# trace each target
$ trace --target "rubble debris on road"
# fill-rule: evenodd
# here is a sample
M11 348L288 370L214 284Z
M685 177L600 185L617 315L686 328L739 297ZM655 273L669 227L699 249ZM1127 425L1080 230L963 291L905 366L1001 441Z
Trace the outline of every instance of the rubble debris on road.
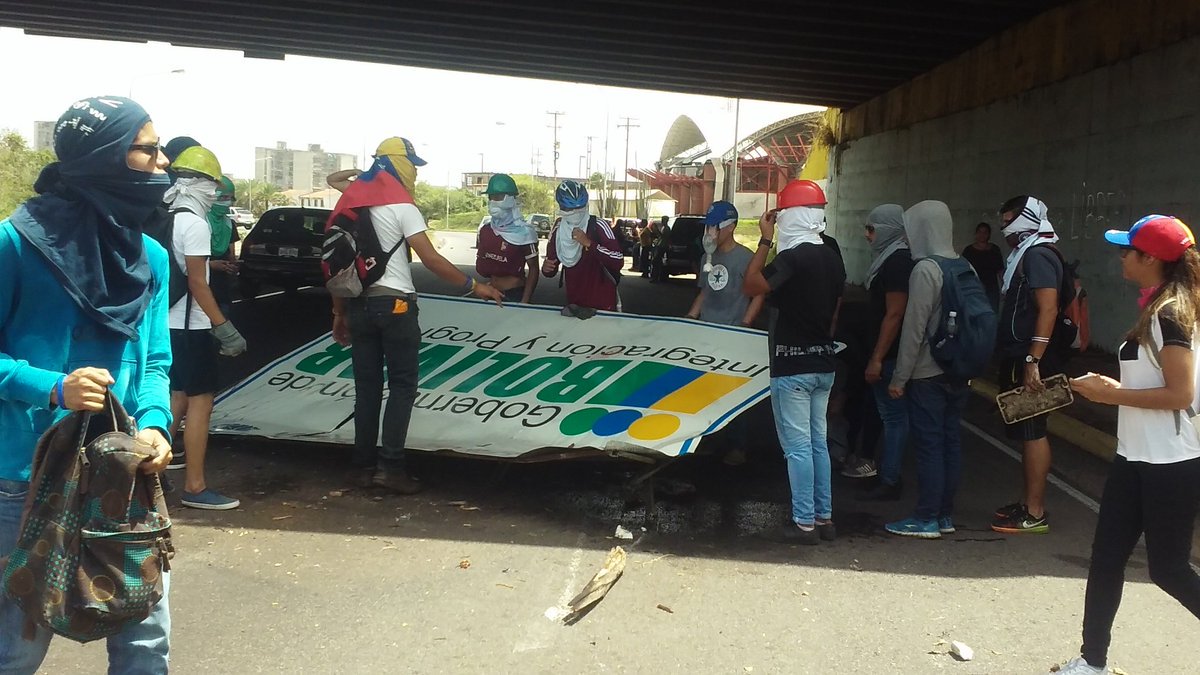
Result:
M673 609L663 604L658 604L656 608L670 614L674 614Z
M974 653L972 648L966 644L958 641L952 641L950 645L950 654L960 661L971 661L974 657Z
M580 592L568 604L569 611L562 619L564 623L572 624L583 618L588 612L604 598L623 573L628 556L622 547L618 546L610 550L601 569L594 575Z
M632 532L623 526L621 525L617 525L614 535L615 539L628 540L632 540L633 536Z
M461 569L469 569L471 565L469 558L464 558L459 562L458 567Z

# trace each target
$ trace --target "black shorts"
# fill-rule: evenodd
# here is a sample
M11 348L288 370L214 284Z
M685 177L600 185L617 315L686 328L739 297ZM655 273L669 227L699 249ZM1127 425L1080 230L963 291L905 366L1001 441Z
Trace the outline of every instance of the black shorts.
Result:
M219 345L208 329L196 330L171 329L170 333L172 350L172 363L169 374L171 392L182 392L189 396L196 396L215 393L218 387L217 368Z
M1039 440L1047 436L1047 423L1049 412L1026 420L1005 426L1006 437L1012 440L1025 441ZM1004 392L1024 384L1024 371L1025 367L1024 356L1019 357L1003 357L1001 363L999 377L1000 392ZM1043 380L1054 375L1064 373L1061 359L1048 356L1039 363L1039 373Z

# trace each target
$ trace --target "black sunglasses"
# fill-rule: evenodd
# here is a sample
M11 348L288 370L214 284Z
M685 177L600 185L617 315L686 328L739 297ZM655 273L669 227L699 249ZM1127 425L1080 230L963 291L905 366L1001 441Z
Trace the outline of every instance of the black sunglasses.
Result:
M157 159L159 153L163 151L162 146L157 143L152 144L133 144L130 146L130 150L140 150L153 158Z

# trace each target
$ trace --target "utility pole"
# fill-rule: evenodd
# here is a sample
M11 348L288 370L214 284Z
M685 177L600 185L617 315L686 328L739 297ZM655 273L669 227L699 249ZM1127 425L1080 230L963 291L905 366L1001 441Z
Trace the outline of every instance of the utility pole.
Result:
M592 171L592 142L595 137L593 136L586 136L587 143L586 150L586 177L590 178Z
M539 148L534 152L533 157L532 166L534 175L540 176L540 162L542 154Z
M559 111L547 111L546 114L551 115L554 120L552 125L553 131L553 178L558 179L558 170L559 148L558 133L560 126L558 122L558 118L567 114Z
M637 128L641 125L631 124L637 118L625 117L621 118L625 122L622 124L618 124L617 128L625 128L625 157L622 182L623 189L627 186L629 151L629 133L631 128ZM622 216L627 216L628 196L627 189L623 190L622 211Z

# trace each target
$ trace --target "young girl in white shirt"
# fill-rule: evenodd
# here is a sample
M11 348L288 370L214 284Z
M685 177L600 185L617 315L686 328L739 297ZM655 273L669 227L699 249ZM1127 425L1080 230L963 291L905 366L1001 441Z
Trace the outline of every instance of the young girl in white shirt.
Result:
M1118 449L1102 497L1086 590L1081 655L1058 671L1062 675L1109 673L1107 658L1112 626L1121 598L1126 564L1140 536L1145 535L1150 579L1200 619L1200 578L1190 565L1193 528L1200 503L1200 435L1192 420L1200 408L1197 398L1197 320L1200 316L1200 259L1191 230L1177 218L1153 215L1142 218L1128 231L1108 231L1105 239L1119 246L1123 276L1141 289L1139 318L1120 350L1120 381L1091 373L1071 381L1074 391L1092 401L1118 406Z

